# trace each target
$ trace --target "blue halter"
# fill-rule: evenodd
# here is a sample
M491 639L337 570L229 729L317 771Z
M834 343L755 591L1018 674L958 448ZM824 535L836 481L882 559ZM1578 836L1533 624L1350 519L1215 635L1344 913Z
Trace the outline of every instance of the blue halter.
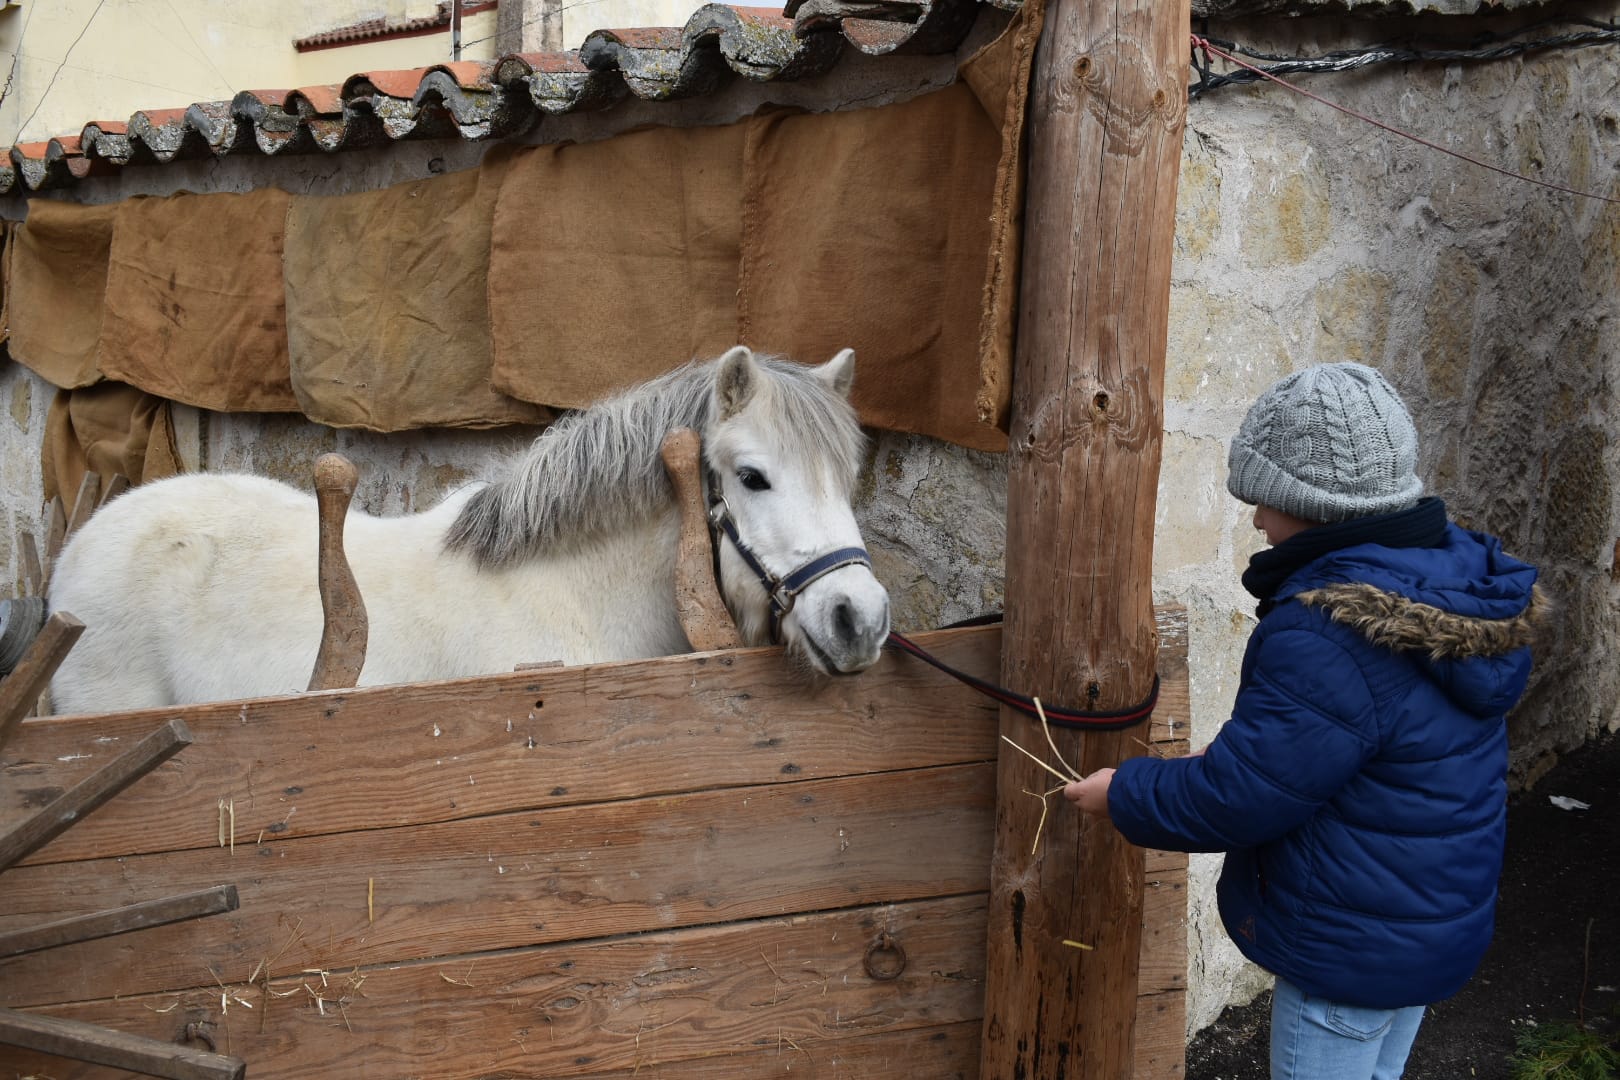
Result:
M840 548L815 557L786 575L778 576L769 571L751 548L742 540L725 499L711 477L708 519L712 531L725 535L767 592L771 617L771 641L779 644L782 619L792 610L799 594L820 578L840 568L851 565L871 566L867 550L859 547ZM715 554L718 580L719 544L715 543Z

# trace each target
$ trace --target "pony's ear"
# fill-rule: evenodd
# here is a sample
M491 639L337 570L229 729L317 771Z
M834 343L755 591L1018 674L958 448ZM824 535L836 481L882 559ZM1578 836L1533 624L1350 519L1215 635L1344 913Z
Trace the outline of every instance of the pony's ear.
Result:
M849 396L853 383L855 354L853 349L845 348L839 352L830 360L816 369L816 373L823 379L834 392L846 398Z
M714 386L715 415L721 420L729 419L742 411L755 389L757 374L752 352L746 346L738 345L727 351L718 361L718 370Z

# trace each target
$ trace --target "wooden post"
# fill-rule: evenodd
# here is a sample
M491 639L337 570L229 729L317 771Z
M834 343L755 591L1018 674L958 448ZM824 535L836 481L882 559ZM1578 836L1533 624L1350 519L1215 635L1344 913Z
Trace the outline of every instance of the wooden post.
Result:
M680 428L667 434L659 451L675 493L681 521L674 583L677 612L688 642L696 652L741 647L741 638L720 593L714 572L714 557L702 487L701 437L692 429Z
M343 534L346 515L357 485L357 468L341 454L325 453L316 461L314 482L318 506L318 582L323 611L323 631L308 691L354 688L362 671L369 634L369 623L363 599L344 552Z
M1008 485L1007 592L1002 674L1006 684L1054 703L1093 709L1126 708L1148 695L1155 668L1156 641L1151 603L1152 540L1162 433L1162 391L1176 190L1185 119L1189 1L1122 0L1113 4L1050 0L1034 64L1029 109L1029 160ZM1005 745L998 766L997 831L989 912L986 1002L981 1076L1128 1080L1132 1076L1144 852L1126 844L1109 825L1087 823L1067 805L1052 805L1032 856L1042 809L1037 795L1057 783ZM1085 774L1140 753L1128 732L1079 735L1053 728L1057 749ZM1036 753L1046 744L1038 725L1004 708L1001 723L1005 735Z

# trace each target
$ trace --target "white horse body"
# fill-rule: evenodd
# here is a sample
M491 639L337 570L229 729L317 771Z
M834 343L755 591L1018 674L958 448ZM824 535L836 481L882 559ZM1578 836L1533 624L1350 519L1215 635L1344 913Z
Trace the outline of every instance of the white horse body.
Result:
M606 469L600 487L630 487L621 508L577 510L584 524L570 525L566 506L594 498L584 481L556 495L557 450L573 438L572 468L606 453L599 434L585 438L592 413L589 409L543 433L507 481L464 488L430 511L391 519L350 511L343 542L370 620L362 686L510 671L517 663L554 660L570 664L667 655L689 649L677 618L672 584L678 519L654 450L663 431L640 432L629 445L631 465ZM261 476L193 474L133 489L96 513L66 546L52 577L51 607L77 616L88 628L52 681L53 703L58 712L102 711L291 693L307 687L323 627L317 576L317 511L313 496ZM772 368L738 348L716 364L676 375L691 382L716 367L698 394L708 413L704 453L733 512L774 572L785 573L815 551L860 542L848 504L854 477L849 467L798 461L770 421ZM782 624L783 639L819 672L848 675L871 664L887 632L887 597L865 566L848 566L811 585ZM722 588L748 644L766 643L765 592L729 551L721 553ZM848 353L810 372L847 395ZM775 480L762 495L751 488L761 469ZM631 390L624 397L626 416L643 407Z
M116 685L119 708L292 693L307 687L322 631L323 613L317 585L316 504L313 497L274 480L254 476L196 474L164 480L126 493L117 520L75 536L63 552L51 606L78 616L88 628L56 683L55 709L71 713L103 707L106 686ZM370 635L360 685L441 679L511 669L518 663L548 660L578 663L669 654L686 650L672 599L674 514L585 550L531 559L506 569L480 570L468 554L440 550L446 532L475 488L467 488L426 513L386 519L351 510L345 524L345 550L367 609ZM117 641L116 649L97 648L101 638Z

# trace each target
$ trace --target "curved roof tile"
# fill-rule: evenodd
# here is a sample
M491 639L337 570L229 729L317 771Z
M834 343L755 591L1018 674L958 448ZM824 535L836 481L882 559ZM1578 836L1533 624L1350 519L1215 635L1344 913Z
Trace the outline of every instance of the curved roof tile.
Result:
M522 133L545 115L608 108L630 95L653 102L710 95L738 75L757 81L809 79L833 68L847 43L864 53L946 52L955 48L969 29L981 0L790 0L786 10L710 4L696 11L682 27L596 30L577 52L512 54L493 61L448 63L407 70L357 72L339 85L240 91L229 101L197 102L183 109L142 110L124 121L88 121L78 135L10 147L0 158L0 194L47 190L128 166L251 153L269 155L340 151L406 139L491 139ZM996 7L1016 7L1020 0L982 0Z

